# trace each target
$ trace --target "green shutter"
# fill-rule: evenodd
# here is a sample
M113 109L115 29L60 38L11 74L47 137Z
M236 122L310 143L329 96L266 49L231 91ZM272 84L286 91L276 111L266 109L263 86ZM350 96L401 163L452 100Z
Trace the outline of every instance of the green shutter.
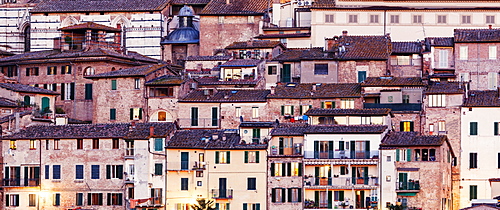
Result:
M133 120L133 108L130 108L130 120Z
M216 107L212 107L212 126L218 126L218 108Z
M314 201L314 205L317 207L319 207L319 200L320 202L319 198L319 194L320 192L319 191L315 191Z
M318 159L319 157L319 151L320 153L319 148L319 141L314 141L314 158Z
M111 165L106 165L106 179L111 179Z
M298 168L299 166L298 171L298 176L302 176L302 172L303 168L302 170L303 164L301 163L297 164L299 165Z
M285 138L281 137L279 139L279 148L278 146L279 150L279 155L283 155L284 153L284 139Z
M275 172L274 174L275 170L274 172L275 168L275 163L271 163L270 170L271 176L275 176Z
M400 158L400 150L398 149L396 149L396 162L399 162Z
M285 192L286 194L286 189L284 188L280 189L282 190L282 195L281 193L282 197L280 198L282 198L281 202L285 203L286 201Z
M339 191L339 201L344 201L344 191Z
M247 210L248 208L248 204L247 203L243 203L243 210Z
M219 153L221 152L217 151L215 153L215 163L218 164L219 164Z
M117 88L117 81L115 80L111 80L111 88L112 90L116 90Z
M325 106L324 102L321 102L321 108L325 108Z
M299 115L303 115L302 105L301 107L299 104Z
M334 158L334 141L329 141L328 144L329 146L328 151L329 153L328 158L332 158L330 159Z
M351 141L350 144L350 155L352 159L355 159L355 141Z
M291 114L293 117L294 113L294 106L291 106Z
M260 210L260 203L256 203L255 206L255 210Z
M412 131L413 133L414 129L414 123L412 120L410 123L410 131Z
M364 180L364 184L367 185L368 185L368 167L364 167L364 175L363 176Z
M412 154L411 153L411 149L407 149L407 161L410 162L411 160Z
M244 153L244 163L248 163L248 153L250 152L246 151Z
M494 135L498 135L499 134L498 129L498 125L499 123L498 122L494 122Z
M226 156L227 154L227 164L231 163L230 162L230 151L227 151Z
M319 167L315 167L315 177L319 177L320 173L319 172L320 168Z
M61 100L65 100L65 83L61 83Z
M226 203L226 210L230 210L230 203Z
M333 191L329 190L331 191L328 191L328 208L331 209L332 208L332 204L333 198L332 200L333 195Z
M470 200L475 199L477 199L477 185L470 185L470 198L469 198Z
M477 127L478 123L476 122L470 122L470 135L476 135L478 134L477 129Z
M116 109L110 109L110 120L116 120Z
M344 151L345 150L344 147L345 149L344 145L345 145L344 141L339 141L339 149L340 151Z
M286 176L286 171L287 173L286 168L287 170L286 164L283 163L281 164L282 166L281 176Z
M108 206L111 205L111 199L112 201L111 197L111 193L107 193L107 204Z
M357 173L356 168L357 167L352 167L351 173L352 177L352 184L355 185L356 183L356 179L355 181L356 177L356 171Z
M260 152L258 151L256 151L256 163L259 163L260 161L260 155L259 157Z
M400 131L405 131L404 128L404 123L402 120L400 123Z
M216 210L220 210L220 204L218 203L216 203L215 208Z
M285 107L283 104L281 107L281 115L283 116L285 111Z
M365 149L366 155L365 153L365 158L368 159L370 158L370 141L365 141Z

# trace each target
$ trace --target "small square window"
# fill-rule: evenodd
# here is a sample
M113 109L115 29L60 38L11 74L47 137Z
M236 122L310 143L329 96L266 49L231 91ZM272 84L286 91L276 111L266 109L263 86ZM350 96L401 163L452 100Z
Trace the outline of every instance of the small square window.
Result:
M422 23L422 15L414 15L413 18L413 23L417 23L418 24Z
M334 15L332 14L328 14L326 15L325 16L325 23L333 23L334 21Z
M197 186L202 186L202 181L197 181Z
M351 23L358 23L358 15L349 15L348 18L348 22Z

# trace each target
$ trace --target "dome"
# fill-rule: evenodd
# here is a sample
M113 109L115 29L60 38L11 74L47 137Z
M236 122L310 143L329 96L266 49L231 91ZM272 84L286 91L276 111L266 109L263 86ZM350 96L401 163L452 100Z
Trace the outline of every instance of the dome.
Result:
M176 44L180 43L184 44L199 43L199 31L191 27L182 27L184 28L179 28L170 33L161 43L162 44Z
M186 5L184 5L180 10L178 14L178 16L194 16L194 10L190 7Z

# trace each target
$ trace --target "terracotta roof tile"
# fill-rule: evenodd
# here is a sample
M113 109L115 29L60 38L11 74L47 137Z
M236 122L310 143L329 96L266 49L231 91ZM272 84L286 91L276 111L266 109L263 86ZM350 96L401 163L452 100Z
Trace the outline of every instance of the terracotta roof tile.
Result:
M328 8L335 7L335 0L315 0L312 5L312 8Z
M264 60L252 59L235 59L228 61L220 65L220 67L248 67L257 66L261 63L265 61Z
M185 81L179 76L166 75L159 77L146 82L145 84L146 86L167 85L179 85L183 83Z
M312 84L304 83L298 84L292 83L295 85L279 85L275 87L275 94L269 95L268 94L268 98L297 98L295 99L304 98L340 98L361 97L361 87L359 83L324 83ZM313 86L315 86L317 90L313 91Z
M261 39L278 38L298 38L311 37L311 33L289 33L287 34L262 34L255 37L256 38Z
M472 90L468 92L468 97L464 99L463 107L500 107L500 99L498 90L490 90L482 91L476 90Z
M147 1L135 0L88 0L84 1L66 0L51 0L47 1L43 1L33 8L30 12L34 13L49 12L71 12L88 11L92 12L103 11L157 11L161 10L166 7L167 0L151 0Z
M103 25L92 22L87 22L81 24L73 25L61 28L59 30L63 31L82 30L93 29L97 30L101 30L109 32L119 32L122 30L120 29Z
M424 91L424 94L461 94L465 93L465 87L466 83L456 82L434 82L427 86L427 90Z
M268 7L268 0L212 0L207 5L202 11L200 15L263 15ZM225 2L230 1L229 5Z
M11 100L7 98L1 97L0 98L0 107L16 107L18 106L16 102L16 101Z
M428 136L421 135L417 132L393 132L386 135L383 140L380 146L439 146L443 144L448 138L444 135L426 135Z
M9 122L10 121L15 118L15 113L13 114L11 114L0 118L0 124L3 123ZM23 111L25 112L20 112L19 114L22 119L23 116L30 115L32 114L32 111Z
M389 37L383 36L343 36L339 38L338 43L345 48L345 52L339 51L339 58L343 60L385 60L389 58L391 50L391 41Z
M34 93L44 94L53 95L59 95L59 93L55 91L48 90L41 88L31 86L27 85L20 84L4 83L0 83L0 88L4 88L15 92Z
M309 125L304 123L280 123L278 126L271 131L271 135L274 136L303 136L305 132Z
M391 109L385 108L362 109L332 109L316 108L312 108L307 111L304 115L313 116L347 116L345 115L354 116L378 116L382 115L385 116L390 114Z
M323 48L289 48L281 54L272 59L274 61L297 61L309 59L333 59L325 56L325 52L323 52Z
M186 59L186 61L227 61L233 57L231 56L188 56Z
M304 133L313 134L311 133L322 134L322 133L329 134L380 134L384 132L388 129L388 125L309 125Z
M399 54L417 54L421 53L422 45L422 43L418 42L392 42L392 53Z
M378 86L425 86L425 85L420 77L393 77L387 76L389 77L368 77L361 85L362 87L366 87L371 86L371 87Z
M200 78L196 78L193 80L197 81L199 85L255 85L260 81L258 80L245 80L247 79L237 80L236 79L229 81L220 81L218 77L202 77Z
M169 0L169 4L178 5L183 5L188 4L186 5L201 4L207 4L211 1L209 0Z
M470 42L500 42L500 29L455 29L454 32L454 40L456 43L465 42L465 43Z
M261 127L270 128L275 126L276 122L255 122L249 121L245 121L240 123L239 127Z
M206 92L203 90L194 90L178 102L197 102L218 103L222 103L227 102L225 103L238 102L266 102L266 97L270 91L268 90L218 90L213 94L208 96L204 94Z
M259 40L258 40L251 40L253 41L239 42L234 42L226 47L225 49L245 49L264 48L273 48L279 45L282 45L280 41Z
M0 50L0 55L5 56L9 56L16 55L14 53L2 50Z
M135 67L118 70L93 75L85 76L85 77L90 79L95 78L103 78L122 77L143 76L145 76L151 73L164 68L169 69L170 67L169 65L165 64L157 64L155 65L146 65ZM170 72L174 74L172 71Z
M167 144L166 147L167 149L180 148L205 149L221 149L225 150L240 149L257 149L261 150L267 148L267 144L240 144L241 137L235 132L228 132L224 130L183 130L181 131L177 131Z
M429 37L425 38L426 45L432 46L445 47L453 47L454 45L453 37Z

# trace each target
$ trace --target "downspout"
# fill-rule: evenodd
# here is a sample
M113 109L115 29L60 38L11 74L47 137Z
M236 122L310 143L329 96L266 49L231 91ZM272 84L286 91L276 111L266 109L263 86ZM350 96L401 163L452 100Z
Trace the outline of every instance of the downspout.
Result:
M386 33L386 16L387 10L384 10L384 20L383 31L384 31L383 35L387 34Z

